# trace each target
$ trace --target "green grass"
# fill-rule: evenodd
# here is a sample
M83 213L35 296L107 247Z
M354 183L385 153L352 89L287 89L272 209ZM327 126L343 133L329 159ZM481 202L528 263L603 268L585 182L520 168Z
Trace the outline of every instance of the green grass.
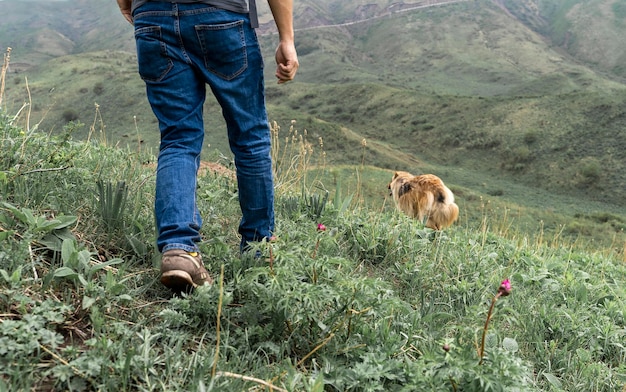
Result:
M299 128L324 138L329 164L352 164L361 160L360 140L366 139L370 145L367 165L387 169L420 170L425 163L444 169L466 168L466 176L478 179L471 187L487 182L521 183L565 198L575 196L583 206L601 202L611 211L623 211L626 194L624 128L624 86L587 67L571 61L521 24L512 23L511 17L489 2L470 2L396 15L346 27L303 30L297 34L302 66L294 84L277 86L273 81L273 60L274 34L260 36L266 58L267 94L269 117L284 124L296 119ZM5 106L14 112L25 102L32 103L30 120L49 132L61 133L69 117L86 125L75 128L75 138L86 138L91 134L104 137L110 145L128 146L132 149L157 150L159 129L144 95L144 87L136 72L136 62L133 51L103 50L107 45L89 46L86 32L79 50L100 49L58 58L8 77ZM211 97L205 106L206 158L229 152L219 106ZM127 38L118 40L123 48L133 33L118 16L119 31L127 31ZM504 192L501 197L517 204L523 199L523 193ZM108 22L116 14L99 2L100 12ZM328 8L327 2L317 2L316 9L322 13ZM465 185L463 179L451 178L451 184ZM490 183L487 187L504 189L504 185ZM562 205L555 208L565 213L570 207ZM555 16L556 10L541 12ZM16 51L13 60L21 61ZM601 169L588 171L594 165Z
M152 205L157 130L136 71L132 49L91 52L88 38L80 42L81 54L57 58L25 73L9 73L0 126L0 390L262 390L262 381L290 391L501 390L541 390L622 391L626 381L624 340L625 196L623 86L567 60L522 27L507 35L510 20L486 2L472 2L339 29L298 32L302 66L297 82L278 87L272 82L273 60L267 57L269 115L283 128L274 141L277 176L277 243L259 245L266 259L255 261L238 254L236 185L231 178L210 173L199 180L199 205L204 217L202 252L217 284L187 297L174 297L158 283L159 257L155 250ZM387 183L396 169L439 174L455 193L462 212L458 223L439 235L395 212L387 193ZM217 103L208 101L206 159L229 163L224 128ZM513 294L498 300L481 350L481 340L491 301L505 277L513 282ZM275 37L262 37L265 53L271 54ZM417 38L407 43L397 38L404 33ZM14 62L30 50L15 50ZM123 35L123 20L112 11ZM63 118L75 116L82 125ZM108 47L99 39L98 50Z
M7 390L137 390L242 391L250 388L295 391L388 391L395 390L452 391L511 391L560 390L621 391L626 380L626 359L624 319L626 262L623 251L574 244L558 234L516 232L508 217L495 212L498 207L465 188L454 189L467 203L475 197L484 205L477 219L469 218L469 204L462 204L462 219L450 229L438 234L393 210L387 201L374 209L363 195L381 190L391 172L361 165L324 168L323 154L304 138L286 142L273 152L277 170L277 242L260 244L261 260L238 254L236 185L231 177L209 173L199 178L198 205L204 216L202 252L216 283L187 296L175 297L159 284L151 205L154 181L151 154L108 146L98 141L75 141L69 135L63 138L22 130L4 114L0 121L0 250L0 389ZM507 277L513 282L511 295L497 298L499 283ZM594 217L601 222L619 218L609 214Z

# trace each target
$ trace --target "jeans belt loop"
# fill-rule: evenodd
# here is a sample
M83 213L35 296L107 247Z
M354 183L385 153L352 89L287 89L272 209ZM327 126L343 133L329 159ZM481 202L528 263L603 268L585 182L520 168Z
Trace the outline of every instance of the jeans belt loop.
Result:
M253 28L258 28L259 26L258 16L256 4L255 0L249 0L249 15L252 29Z

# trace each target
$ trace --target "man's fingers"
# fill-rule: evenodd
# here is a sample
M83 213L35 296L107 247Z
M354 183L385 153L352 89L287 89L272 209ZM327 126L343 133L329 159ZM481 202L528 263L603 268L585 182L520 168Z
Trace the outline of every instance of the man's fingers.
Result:
M279 80L278 83L283 83L294 79L296 73L299 65L298 62L289 60L284 64L278 64L277 69L276 76Z
M133 20L132 16L129 11L128 13L122 12L123 15L126 20L131 24L133 24Z
M118 8L119 6L120 11L126 20L131 24L133 24L133 20L131 12L132 5L132 1L130 0L117 0Z

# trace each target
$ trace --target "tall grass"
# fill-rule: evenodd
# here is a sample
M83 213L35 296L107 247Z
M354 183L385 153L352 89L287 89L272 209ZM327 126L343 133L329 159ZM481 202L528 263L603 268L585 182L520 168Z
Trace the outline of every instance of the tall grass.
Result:
M364 391L530 391L549 390L622 391L626 382L626 319L626 264L613 253L587 252L562 245L560 239L536 241L505 237L512 229L507 221L493 221L489 215L479 224L456 225L444 232L435 232L394 211L355 205L329 187L329 198L314 198L317 184L325 184L324 170L307 178L315 162L303 139L297 138L292 146L275 145L277 183L283 186L277 194L277 241L257 245L264 257L240 255L236 236L239 212L233 177L208 172L199 179L198 204L205 218L201 251L217 283L186 296L175 297L158 282L158 260L153 251L152 204L152 171L145 155L96 142L84 142L25 131L11 122L11 117L2 112L0 124L0 390L15 390ZM112 213L123 199L114 186L120 180L129 187L123 215ZM108 235L107 220L114 214L115 235ZM502 296L502 282L509 278L508 296ZM108 196L109 213L98 213ZM297 213L287 200L297 197ZM102 193L98 193L97 180L103 181Z
M10 55L12 50L10 47L6 49L8 50L3 55L3 62L2 66L0 70L0 108L2 108L2 103L4 96L6 76L6 73L8 69L10 62Z
M301 132L297 129L295 120L292 120L286 135L282 135L280 126L275 120L271 125L272 155L276 192L286 194L300 191L300 186L309 187L315 184L320 179L315 177L311 178L311 170L314 166L323 170L326 164L326 155L323 149L323 140L320 136L317 141L317 147L309 140L309 136L306 128Z

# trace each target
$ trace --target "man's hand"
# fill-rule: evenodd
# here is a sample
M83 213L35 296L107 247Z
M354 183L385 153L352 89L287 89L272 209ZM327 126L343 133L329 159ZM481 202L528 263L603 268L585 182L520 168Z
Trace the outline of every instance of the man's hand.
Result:
M275 55L277 65L276 74L275 74L278 79L278 83L284 83L293 79L299 66L297 55L294 42L293 13L293 0L268 0L269 5L279 34L279 43Z
M121 12L125 19L131 24L133 24L133 20L132 16L131 11L132 0L117 0L118 5Z
M285 42L281 41L277 47L275 55L277 66L275 75L278 79L279 84L293 80L298 69L299 65L297 54L294 43L292 42Z

